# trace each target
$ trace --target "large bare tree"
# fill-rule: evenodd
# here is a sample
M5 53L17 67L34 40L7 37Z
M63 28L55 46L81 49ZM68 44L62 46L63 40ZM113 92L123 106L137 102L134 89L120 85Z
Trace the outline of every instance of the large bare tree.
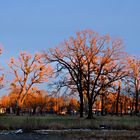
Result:
M123 57L124 59L124 54L122 50L122 41L117 39L118 40L115 40L111 41L109 35L105 35L101 36L97 33L91 30L83 30L85 31L77 32L75 37L71 37L66 42L66 40L57 47L49 50L45 55L46 60L50 62L54 62L57 65L58 71L67 71L71 80L72 81L73 81L76 87L79 94L80 100L80 116L83 117L83 97L85 93L88 100L88 118L92 118L92 108L97 96L100 95L101 90L108 87L114 82L124 77L125 75L125 65L122 60Z

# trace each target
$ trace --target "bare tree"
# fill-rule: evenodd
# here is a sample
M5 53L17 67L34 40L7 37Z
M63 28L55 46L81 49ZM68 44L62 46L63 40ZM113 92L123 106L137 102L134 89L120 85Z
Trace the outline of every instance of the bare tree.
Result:
M97 96L100 95L101 90L110 86L113 82L118 80L124 77L125 75L125 65L122 60L123 57L124 59L124 55L122 51L122 41L120 40L114 40L111 42L109 35L100 36L98 33L94 32L91 30L83 30L85 31L78 32L76 33L76 37L70 37L69 41L64 41L60 46L53 49L51 49L46 53L45 57L47 61L51 62L55 62L58 68L58 71L67 70L70 76L70 78L74 83L76 87L79 94L80 100L80 115L82 118L83 114L83 95L86 94L88 101L88 118L92 118L92 107L95 101Z
M16 87L18 86L20 90L18 94L17 101L17 115L19 115L19 111L20 105L21 107L23 103L25 98L29 92L32 86L38 84L45 82L47 82L49 76L52 72L51 66L49 65L46 66L42 60L42 55L38 53L33 56L33 57L29 54L25 52L21 52L19 57L16 61L14 58L11 58L9 66L14 76L14 81L13 79L12 85Z
M134 57L128 57L127 61L128 63L127 62L128 66L129 76L127 78L127 83L131 89L129 88L131 91L131 92L133 95L134 100L135 104L135 113L137 116L139 104L139 99L140 93L139 95L140 87L140 60L138 58Z
M0 77L0 89L2 89L4 85L4 75L3 73ZM2 48L0 48L0 56L2 53ZM2 69L1 67L0 70Z

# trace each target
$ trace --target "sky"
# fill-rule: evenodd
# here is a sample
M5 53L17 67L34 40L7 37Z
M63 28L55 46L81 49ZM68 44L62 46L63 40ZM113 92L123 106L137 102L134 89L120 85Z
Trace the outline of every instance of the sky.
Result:
M140 48L139 44L140 38L140 0L0 0L0 46L3 46L3 53L0 57L0 65L4 67L7 71L7 64L11 56L18 57L19 52L24 50L32 54L39 51L42 51L55 46L61 42L65 39L67 39L71 36L77 31L85 29L91 29L96 31L102 34L109 34L113 37L118 37L123 39L125 46L125 50L130 54L135 55L133 54L140 55Z

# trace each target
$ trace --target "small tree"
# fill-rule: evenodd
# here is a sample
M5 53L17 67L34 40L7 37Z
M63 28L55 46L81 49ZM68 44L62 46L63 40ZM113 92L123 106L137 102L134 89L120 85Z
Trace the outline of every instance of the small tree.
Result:
M4 81L4 75L3 73L0 77L0 89L3 88L4 84L3 85ZM2 48L0 46L0 56L2 53Z
M135 103L135 113L137 116L139 104L139 99L140 93L139 95L140 87L140 60L138 58L134 57L128 57L127 61L128 63L127 62L128 67L129 75L127 78L127 83L129 86L129 90L130 88L129 93L131 89L131 93L133 94L133 96Z

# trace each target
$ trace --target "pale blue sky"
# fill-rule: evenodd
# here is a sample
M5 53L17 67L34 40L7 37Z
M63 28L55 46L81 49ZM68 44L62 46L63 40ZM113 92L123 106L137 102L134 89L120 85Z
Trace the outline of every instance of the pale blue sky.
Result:
M131 54L140 54L140 48L139 44L140 40L140 0L0 0L0 42L3 46L4 51L1 57L0 55L1 65L5 66L11 56L17 56L21 50L25 50L31 53L44 50L49 47L53 47L65 39L74 34L76 31L88 28L88 29L92 29L102 34L108 33L114 37L119 37L123 39L126 46L126 51Z

